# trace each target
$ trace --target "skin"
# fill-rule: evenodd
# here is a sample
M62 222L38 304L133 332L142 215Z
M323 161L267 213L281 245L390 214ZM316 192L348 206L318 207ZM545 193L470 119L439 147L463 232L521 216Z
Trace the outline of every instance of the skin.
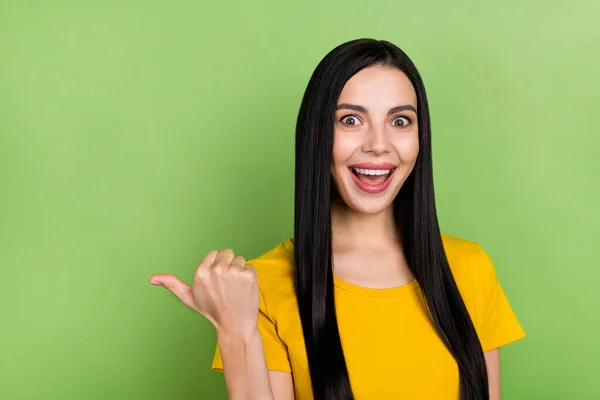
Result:
M224 365L224 372L230 399L238 400L253 399L267 400L291 398L280 394L283 380L275 382L272 389L266 363L263 346L257 327L259 304L258 280L256 272L241 256L235 256L232 250L228 249L219 252L212 251L205 256L198 267L194 276L193 286L188 286L176 277L168 274L157 274L150 277L150 283L163 286L181 299L184 304L206 317L216 329L219 347Z
M335 118L333 157L331 176L338 193L331 206L334 275L348 282L364 287L381 288L401 286L414 279L404 255L393 219L392 202L413 170L419 150L416 92L404 73L396 68L373 66L356 73L345 85L338 100ZM155 284L165 286L191 308L199 312L212 322L216 329L219 346L225 367L225 377L230 400L255 399L294 400L293 376L287 372L267 371L262 344L257 328L258 294L256 271L241 257L236 257L230 249L207 254L196 271L194 285L190 287L172 275L164 274L154 275L150 280ZM396 166L392 181L386 190L377 194L369 194L359 189L352 179L350 165L364 162L390 163ZM490 400L500 400L500 354L498 348L485 353L490 389ZM362 268L368 260L370 266L381 266L366 271Z
M375 66L361 70L347 82L340 95L335 116L333 155L331 174L339 195L332 204L332 235L334 274L344 280L361 286L383 288L403 285L414 279L403 253L393 217L392 203L406 179L413 170L419 151L418 122L416 111L416 94L409 80L400 70ZM349 166L364 162L389 163L396 166L391 182L386 190L378 194L365 193L354 183ZM392 109L408 105L411 109L390 113ZM382 266L368 271L361 267L368 264ZM398 266L394 268L384 267L390 265Z

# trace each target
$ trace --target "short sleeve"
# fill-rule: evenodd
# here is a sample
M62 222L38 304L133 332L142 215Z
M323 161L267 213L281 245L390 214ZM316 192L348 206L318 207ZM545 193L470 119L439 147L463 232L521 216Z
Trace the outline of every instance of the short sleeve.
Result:
M485 251L477 244L478 252L476 269L477 271L477 279L478 289L476 292L476 319L475 324L481 343L484 352L497 348L527 336L511 307L499 281L492 261Z
M263 292L259 288L260 297L258 321L258 328L262 341L268 370L276 371L291 372L291 368L287 348L278 335L275 322L269 316ZM212 370L223 372L223 362L220 353L219 348L217 344L212 366Z

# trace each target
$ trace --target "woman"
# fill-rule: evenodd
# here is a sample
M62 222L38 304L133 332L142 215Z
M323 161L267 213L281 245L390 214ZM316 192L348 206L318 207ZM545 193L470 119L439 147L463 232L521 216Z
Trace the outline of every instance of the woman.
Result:
M294 237L249 263L229 250L208 252L198 267L192 288L170 275L154 275L150 282L167 287L187 305L207 317L216 326L218 343L212 369L224 371L230 399L320 400L379 399L500 399L499 347L525 336L500 286L491 262L479 244L440 234L434 200L429 114L424 86L416 68L406 54L389 42L362 38L336 47L321 61L311 77L300 108L296 132L295 219Z

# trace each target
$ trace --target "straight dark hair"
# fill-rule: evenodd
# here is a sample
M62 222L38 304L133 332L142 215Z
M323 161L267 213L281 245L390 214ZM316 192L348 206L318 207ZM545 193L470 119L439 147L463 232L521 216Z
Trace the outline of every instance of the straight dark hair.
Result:
M425 89L419 73L410 58L400 49L390 42L371 39L358 39L340 45L326 55L312 74L301 104L296 126L294 247L295 265L295 288L309 365L314 400L349 400L354 398L340 338L334 303L332 260L331 202L333 189L330 174L332 156L335 108L340 94L346 82L359 71L367 67L377 65L397 68L406 74L416 91L419 139L419 152L415 166L393 203L394 215L407 261L421 289L432 322L441 339L458 364L460 378L461 398L465 400L489 400L486 366L480 341L452 275L442 242L435 206L432 165L430 119Z

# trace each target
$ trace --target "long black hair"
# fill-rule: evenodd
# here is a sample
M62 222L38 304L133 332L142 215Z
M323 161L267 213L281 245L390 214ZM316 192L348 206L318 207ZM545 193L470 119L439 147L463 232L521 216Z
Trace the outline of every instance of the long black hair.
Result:
M465 400L487 400L489 396L485 360L479 339L452 275L443 246L435 207L432 165L430 119L425 89L419 73L410 58L400 49L390 42L371 39L358 39L339 45L325 56L312 74L301 104L296 126L294 252L295 260L295 288L309 365L314 400L351 400L353 396L341 343L334 303L332 260L332 238L330 206L333 194L330 172L332 156L335 107L344 85L351 77L364 68L375 65L394 67L404 72L416 90L419 139L419 153L413 170L394 200L394 215L407 261L422 291L431 320L441 339L458 364L460 377L461 398Z

